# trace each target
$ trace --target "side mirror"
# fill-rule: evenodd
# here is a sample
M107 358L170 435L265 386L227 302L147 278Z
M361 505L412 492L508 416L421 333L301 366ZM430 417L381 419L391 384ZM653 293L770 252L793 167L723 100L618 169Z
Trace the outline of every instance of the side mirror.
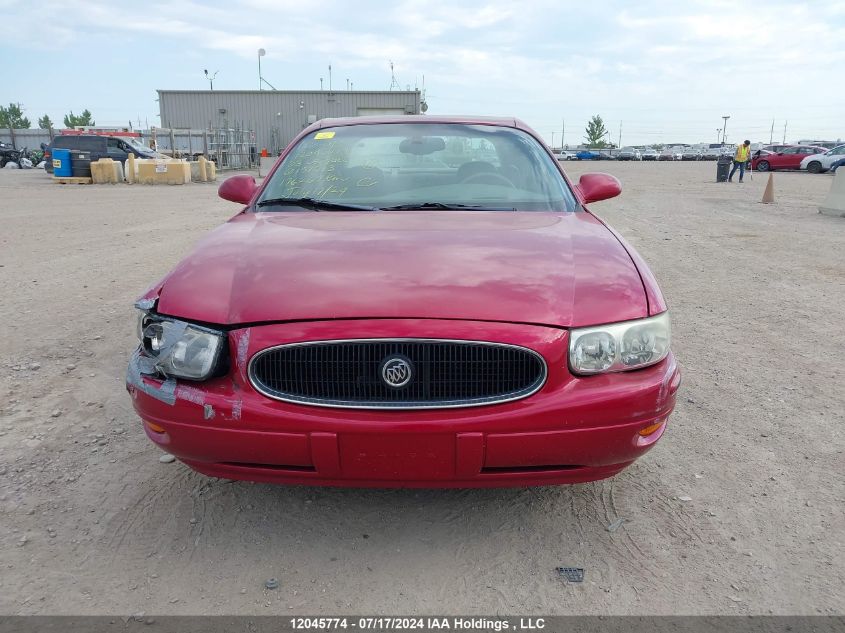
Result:
M223 181L219 187L218 194L221 198L234 202L244 204L248 204L252 198L257 189L257 185L254 176L244 174L230 177Z
M610 174L602 173L586 173L581 176L576 187L581 194L585 204L592 202L609 199L618 196L621 192L621 184L619 180Z

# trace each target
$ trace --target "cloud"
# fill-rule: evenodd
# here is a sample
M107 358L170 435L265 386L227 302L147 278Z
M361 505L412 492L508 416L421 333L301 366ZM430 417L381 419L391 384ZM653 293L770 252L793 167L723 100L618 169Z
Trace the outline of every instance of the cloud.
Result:
M771 128L771 118L791 120L802 135L841 135L841 118L825 104L842 103L845 93L840 77L845 27L843 3L798 4L787 0L771 0L764 6L715 0L672 3L644 0L634 5L621 0L576 6L549 0L527 2L420 0L383 1L352 4L338 0L258 0L169 2L149 0L137 14L128 15L124 5L102 0L43 0L37 4L4 2L5 47L17 47L23 63L12 66L12 84L28 85L26 55L33 41L49 41L54 60L49 84L54 93L93 92L73 70L105 61L92 59L90 50L125 51L125 55L147 60L150 67L109 79L150 95L157 88L178 88L192 72L160 61L191 50L191 64L202 58L222 71L214 86L252 88L257 48L266 48L265 73L280 88L316 87L330 62L338 76L352 77L357 89L387 89L392 61L401 85L419 85L424 74L432 113L469 112L520 116L548 136L567 117L573 129L582 128L591 114L602 113L610 120L625 119L630 142L669 140L665 136L686 136L698 140L712 136L722 113L730 111L736 128L760 134ZM189 88L205 87L198 70L195 81ZM118 109L118 101L102 104L103 109ZM43 20L44 15L61 16L61 20ZM26 94L14 98L32 102Z

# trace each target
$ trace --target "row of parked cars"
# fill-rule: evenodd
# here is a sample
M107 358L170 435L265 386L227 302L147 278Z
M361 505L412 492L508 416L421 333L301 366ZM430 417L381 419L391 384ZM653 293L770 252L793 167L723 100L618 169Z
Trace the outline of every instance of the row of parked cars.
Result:
M845 144L829 149L821 146L805 145L767 145L752 153L752 167L755 171L790 170L805 170L811 173L820 173L830 170L834 170L845 161ZM558 160L597 160L676 161L717 160L723 155L733 159L734 149L718 147L701 150L691 148L684 150L673 148L661 150L649 149L642 150L632 147L625 147L614 153L596 150L562 151L557 153Z
M612 152L604 150L556 151L558 160L606 160L635 161L646 160L658 161L691 160L716 160L721 153L719 148L704 151L692 150L665 149L661 151L654 149L647 149L643 150L632 147L623 147L622 149Z

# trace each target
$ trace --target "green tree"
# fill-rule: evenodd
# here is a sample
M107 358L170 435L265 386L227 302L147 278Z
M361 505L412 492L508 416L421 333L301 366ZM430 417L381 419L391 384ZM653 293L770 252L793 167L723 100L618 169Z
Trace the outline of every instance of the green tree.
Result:
M23 116L23 111L20 103L10 103L8 108L0 105L0 128L29 129L30 123L29 119Z
M53 129L53 124L49 116L45 114L44 116L38 119L38 127L41 129Z
M594 115L588 123L585 132L586 134L585 139L589 147L600 148L606 147L607 143L603 140L608 132L602 118L598 115Z
M80 115L75 115L72 111L64 117L64 125L68 128L72 128L82 126L94 126L95 123L89 110L85 109Z

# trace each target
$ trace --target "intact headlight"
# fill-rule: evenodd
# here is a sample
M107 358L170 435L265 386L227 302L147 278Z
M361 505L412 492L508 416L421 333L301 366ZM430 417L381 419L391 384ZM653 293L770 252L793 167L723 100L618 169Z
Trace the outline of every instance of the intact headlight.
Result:
M569 359L570 368L573 373L586 375L599 373L624 371L641 368L658 363L668 355L670 343L670 323L668 311L657 316L639 320L570 330Z
M138 335L143 348L147 355L155 360L155 369L163 375L193 380L205 380L214 374L218 366L225 340L225 333L182 321L141 312L138 319Z

